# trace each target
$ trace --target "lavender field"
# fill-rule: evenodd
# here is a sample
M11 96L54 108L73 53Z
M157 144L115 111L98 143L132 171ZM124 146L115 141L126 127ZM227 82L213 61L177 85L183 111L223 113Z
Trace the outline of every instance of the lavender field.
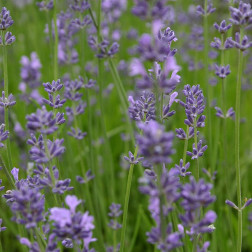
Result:
M221 0L27 0L2 0L0 8L0 191L0 252L61 252L65 251L84 252L234 252L252 252L252 31L252 9L249 1Z

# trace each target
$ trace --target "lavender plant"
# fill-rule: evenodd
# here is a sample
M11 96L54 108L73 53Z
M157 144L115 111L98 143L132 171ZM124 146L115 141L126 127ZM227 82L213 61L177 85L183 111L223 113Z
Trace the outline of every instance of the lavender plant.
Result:
M0 251L42 251L51 252L72 251L76 252L189 251L197 252L220 251L251 251L251 243L249 239L251 219L249 209L251 202L251 173L249 168L252 162L251 127L251 53L250 30L252 19L250 1L216 1L198 0L193 2L160 0L147 1L105 0L92 1L84 0L59 1L55 0L41 0L35 4L28 0L6 2L0 13L0 44L4 52L0 56L3 66L0 70L0 190L3 194L0 211Z

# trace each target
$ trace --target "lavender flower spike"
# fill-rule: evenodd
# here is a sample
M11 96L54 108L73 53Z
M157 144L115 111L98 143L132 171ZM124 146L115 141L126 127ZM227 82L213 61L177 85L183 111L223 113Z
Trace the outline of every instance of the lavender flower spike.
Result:
M173 133L169 132L169 133L164 132L164 126L163 126L159 124L155 121L151 121L147 124L141 123L138 124L139 128L143 130L143 135L138 135L136 138L137 143L139 146L139 151L140 155L144 156L145 159L151 163L170 163L171 161L170 155L174 153L174 151L172 147Z
M0 106L3 107L7 108L15 105L16 103L17 102L13 100L14 98L12 94L10 94L8 98L6 96L5 98L5 93L6 92L2 91L2 97L0 97Z
M135 164L133 165L137 164L145 158L141 157L136 157L135 159L133 153L129 151L129 157L125 156L124 155L124 159L130 163L131 164Z
M225 34L232 26L232 24L230 24L226 25L226 21L224 19L220 24L219 26L216 22L214 25L215 29L219 31L221 34Z
M1 143L7 139L9 135L9 131L5 131L5 124L1 124L0 127L0 148L2 148L5 146L3 145L5 144Z
M13 25L14 21L13 22L11 15L10 17L10 12L5 8L7 7L3 7L0 13L0 30L5 30L11 26Z
M192 157L192 161L193 159L197 159L202 156L203 156L203 155L206 150L208 146L207 145L203 146L202 145L202 141L201 139L198 143L197 149L195 146L195 142L193 145L193 152L191 152L187 151L187 155L191 156Z

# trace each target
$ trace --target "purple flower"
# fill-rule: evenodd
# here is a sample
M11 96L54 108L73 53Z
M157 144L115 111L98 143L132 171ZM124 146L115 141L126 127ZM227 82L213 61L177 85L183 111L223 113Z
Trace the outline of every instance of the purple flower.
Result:
M78 12L82 13L86 10L90 8L90 3L89 5L88 1L84 0L74 0L74 3L70 5L70 8L74 10L74 11L78 11Z
M196 7L197 14L204 16L207 16L211 14L216 11L216 8L213 8L213 6L210 2L210 5L208 2L207 8L206 12L203 7L199 5Z
M92 174L91 170L88 170L85 175L85 178L84 178L80 176L76 176L76 181L81 184L85 184L89 182L90 180L94 179L95 176Z
M113 42L110 46L110 42L106 40L104 40L100 43L98 45L97 39L90 35L88 39L88 43L92 50L96 52L96 57L101 58L113 57L119 50L119 45L117 42Z
M210 204L215 201L215 196L211 196L210 190L212 189L212 185L210 184L206 184L203 179L200 179L197 183L194 178L191 175L190 179L190 183L185 184L182 189L181 194L183 200L181 204L186 211L193 211L200 208L201 207L206 207Z
M11 25L15 22L11 19L13 18L10 16L10 11L8 11L6 7L3 7L0 13L0 30L5 30L11 26L13 26Z
M137 157L135 158L132 152L129 151L129 157L125 156L124 155L124 159L130 163L130 164L134 164L135 165L139 163L139 162L143 160L143 157Z
M166 235L164 240L161 239L160 227L159 229L159 227L153 228L152 228L150 232L147 232L148 239L147 241L152 244L157 244L158 249L163 252L166 252L171 251L183 245L182 240L183 236L184 236L183 232L172 232L172 224L169 224L166 230Z
M129 110L129 114L130 118L136 121L140 121L147 122L155 119L155 98L153 93L145 92L143 92L139 99L135 100L134 100L132 96L129 96L128 101L129 99L130 105Z
M150 61L163 62L167 57L171 57L175 55L176 51L176 49L171 49L171 46L172 42L177 40L173 31L168 27L168 28L164 30L164 33L160 30L157 36L153 39L151 35L149 34L144 34L140 37L137 49L137 52L140 56L142 61Z
M189 134L187 135L186 133L182 128L176 129L176 134L177 132L176 137L177 137L181 140L191 139L194 135L194 129L193 127L189 127ZM198 131L197 134L199 133Z
M16 183L16 189L8 192L3 196L7 201L7 203L10 207L14 215L12 220L19 224L23 224L27 228L36 228L38 223L44 220L45 201L44 196L40 193L38 188L29 186L28 180L21 180Z
M229 111L227 111L225 116L224 114L221 109L222 108L216 107L215 106L216 112L216 116L220 117L221 118L225 118L223 119L228 118L233 118L235 116L235 112L232 107L227 110Z
M178 174L182 177L183 177L191 175L191 172L186 171L189 169L190 165L190 163L189 162L184 165L183 164L183 159L181 159L179 165L175 164L176 173Z
M36 3L39 8L40 11L47 11L52 9L53 7L53 0L49 0L48 4L47 1L43 1L39 2Z
M54 81L53 79L52 83L48 82L47 83L43 83L43 85L45 89L45 91L49 93L49 94L53 94L60 91L63 87L63 83L62 85L60 79L56 80L58 81Z
M205 125L204 120L205 122L205 116L201 115L204 111L205 107L204 102L204 98L202 90L201 90L199 85L194 86L186 85L184 88L183 92L186 97L186 101L185 103L181 101L180 100L180 104L185 108L187 119L183 122L190 127L195 127L199 128L200 127L204 127Z
M174 153L174 151L172 148L173 133L169 132L167 134L164 130L164 126L159 124L155 121L151 121L146 124L142 123L139 123L139 128L143 131L143 135L137 135L136 139L137 143L139 146L139 154L143 156L145 160L151 163L157 164L158 163L170 163L171 161L170 155Z
M122 210L120 210L121 206L120 204L112 203L109 208L110 209L110 213L109 211L108 216L112 218L116 218L120 216L121 216L122 212Z
M37 163L46 163L53 159L54 158L59 156L63 154L65 150L65 147L63 146L62 145L64 141L64 139L57 139L54 141L47 140L47 147L48 151L45 150L44 141L43 142L43 137L41 134L39 138L38 137L38 142L37 140L33 135L32 138L27 141L28 144L32 145L32 146L29 153L30 153L31 159Z
M27 115L26 117L27 121L27 128L32 131L36 131L47 135L51 134L57 130L58 128L58 126L57 125L62 123L62 114L59 113L56 117L55 119L52 111L48 112L44 106L43 105L42 109L37 109L36 113L32 113L31 115Z
M0 232L4 231L8 228L2 226L2 219L0 217Z
M12 94L11 94L7 97L9 98L5 97L5 93L6 92L2 91L2 97L0 97L0 106L6 108L13 106L16 104L16 101L13 100L14 98Z
M79 129L76 130L75 128L71 127L71 131L68 131L67 134L73 137L78 140L80 140L84 138L87 134L86 132L83 132Z
M202 207L206 208L210 204L215 201L215 196L212 196L210 191L212 188L212 184L206 184L202 178L197 183L191 175L190 179L190 183L185 184L182 188L181 193L181 197L184 199L181 203L182 206L186 211L184 215L180 215L180 218L184 226L185 227L190 229L185 231L192 239L196 239L199 234L210 233L216 228L212 225L216 218L216 214L214 211L210 210L206 213L204 217L201 217L201 209Z
M235 35L235 40L231 39L233 38L228 38L229 43L234 47L235 47L240 50L243 51L247 50L248 48L252 47L252 42L250 41L249 40L247 36L245 35L242 39L239 32L238 31Z
M232 23L240 26L244 25L244 26L252 24L252 14L251 5L249 4L243 3L243 1L240 1L238 9L231 6L229 8L231 16L230 21Z
M15 42L16 38L13 34L12 36L12 33L8 31L9 32L6 32L4 39L3 41L3 37L0 36L0 45L2 45L6 46L10 45Z
M22 92L23 94L26 90L26 85L28 85L28 87L33 89L39 86L40 86L40 80L41 74L40 70L42 66L41 65L40 61L36 53L37 52L32 52L30 58L32 59L30 59L26 56L22 56L21 60L20 62L22 66L21 69L21 74L22 81L19 85L19 88Z
M9 135L9 131L5 131L5 126L6 125L2 124L0 126L0 148L2 148L5 146L3 145L5 144L1 143L7 139Z
M197 149L194 142L193 147L193 151L191 152L187 151L187 155L191 156L192 161L193 159L197 159L202 156L203 156L204 153L208 147L207 145L203 146L202 145L202 140L200 140L197 145Z
M84 242L85 249L90 242L95 240L92 237L92 231L94 227L93 223L94 219L87 211L83 214L80 212L76 212L76 208L80 202L75 196L67 196L65 200L66 203L70 209L54 207L55 208L50 209L50 214L49 218L53 223L54 228L53 232L59 239L63 240L69 238L78 243Z
M221 22L219 26L217 23L214 23L214 26L217 31L219 31L219 33L224 34L232 27L232 24L230 24L226 25L226 21L224 20L222 21Z
M231 73L230 69L230 65L229 64L226 66L218 66L216 63L215 65L215 73L219 78L223 79L227 77L227 75L229 75Z

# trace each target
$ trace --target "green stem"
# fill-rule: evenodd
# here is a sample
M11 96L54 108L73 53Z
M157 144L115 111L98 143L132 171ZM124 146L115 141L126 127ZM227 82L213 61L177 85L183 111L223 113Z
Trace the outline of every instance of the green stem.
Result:
M186 133L186 137L184 145L183 160L183 167L185 165L186 161L186 155L188 147L189 132L189 126L187 126Z
M208 52L209 44L208 35L209 31L208 27L207 10L207 0L205 0L204 3L205 16L204 17L204 58L205 82L207 94L207 118L208 124L207 122L208 136L209 149L210 163L210 170L212 171L213 164L212 163L212 150L213 146L212 141L212 127L211 114L211 110L210 105L212 96L211 94L208 82L209 82L208 77Z
M5 96L7 99L9 95L8 78L8 69L7 56L7 52L6 47L7 46L3 45L3 60L4 78L4 90ZM8 162L8 171L7 169L5 170L6 174L13 168L11 152L10 137L8 137L6 141L7 156ZM5 128L6 131L9 131L9 114L8 107L4 107ZM2 38L4 37L4 33L2 30L1 33ZM9 177L11 176L6 175L11 183L12 184L13 184Z
M197 150L198 146L197 131L197 122L195 118L194 120L194 141L195 147ZM195 175L197 182L199 179L199 158L197 158L197 159L196 163L197 161L196 172L196 177Z
M57 19L57 0L54 0L54 11L53 15L54 27L54 37L55 35L54 42L54 80L56 81L58 78L58 36Z
M120 252L122 252L124 251L125 241L126 228L127 222L128 210L131 187L132 180L133 174L134 166L133 162L130 166L127 183L125 198L124 204L123 217L123 222L121 235L120 246ZM137 156L138 150L138 146L136 146L134 154L134 158L138 157Z
M137 236L139 230L140 224L142 217L142 205L140 205L138 209L138 213L136 223L134 230L134 233L132 237L131 244L128 251L129 252L133 251L134 246Z
M241 89L241 85L243 58L242 51L239 50L238 63L237 86L236 84L236 106L235 127L235 160L236 174L237 194L238 206L239 210L242 206L241 187L240 162L240 113L240 109ZM241 252L242 248L242 211L238 211L238 227L237 248L237 252Z

